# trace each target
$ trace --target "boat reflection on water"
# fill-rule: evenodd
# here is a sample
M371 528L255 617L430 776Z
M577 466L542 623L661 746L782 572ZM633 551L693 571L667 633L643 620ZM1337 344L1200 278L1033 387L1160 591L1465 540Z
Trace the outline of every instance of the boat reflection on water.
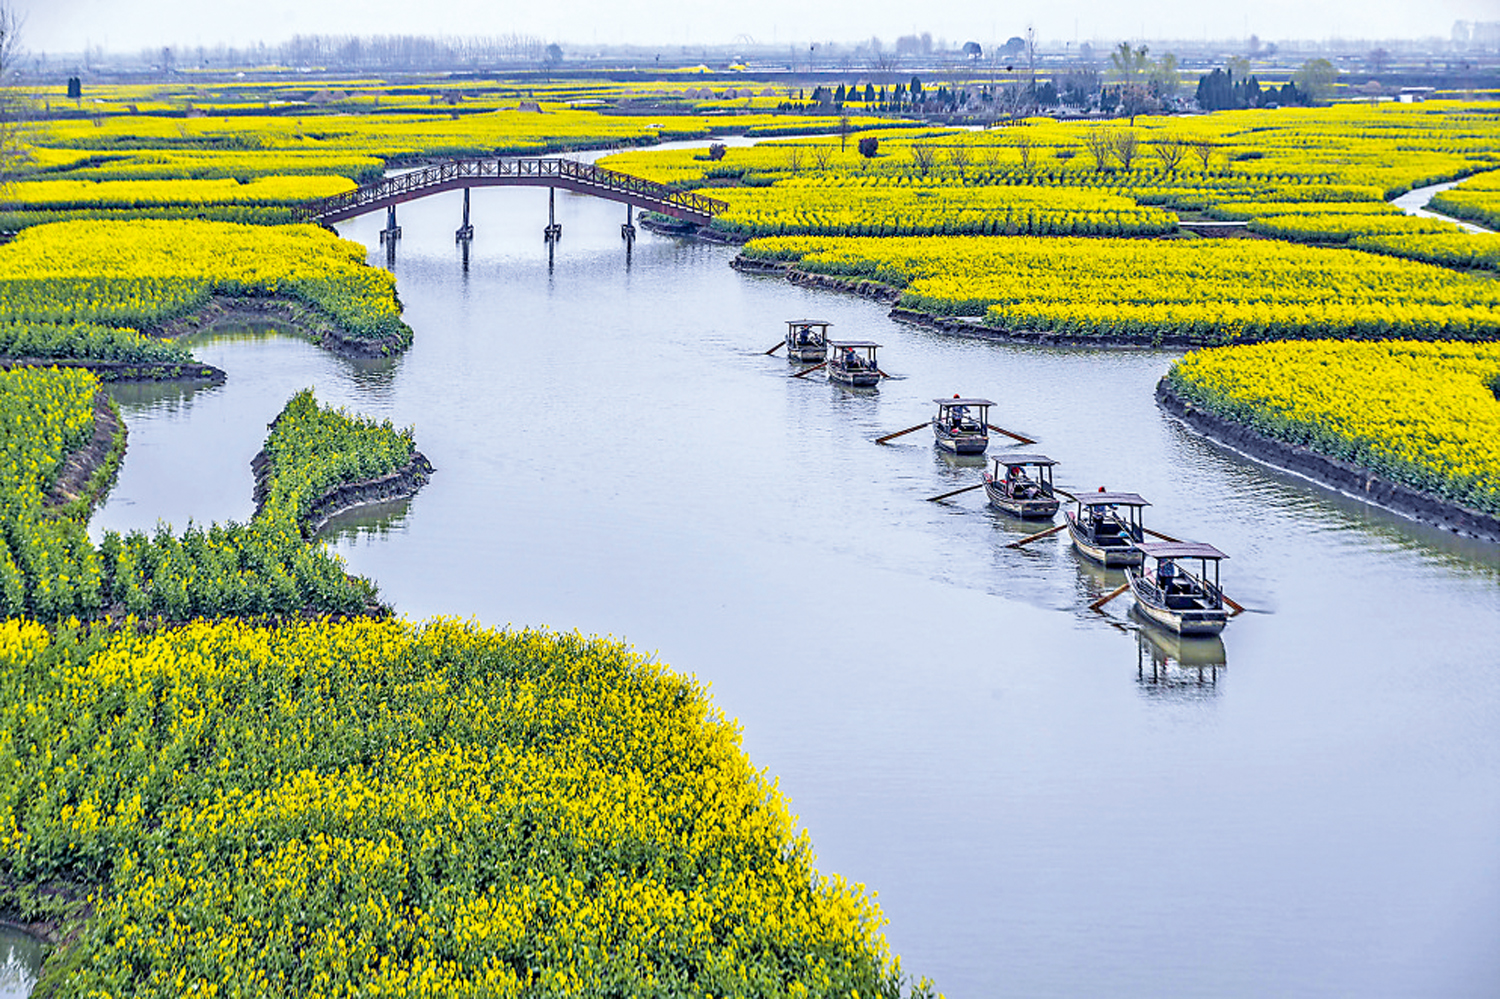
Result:
M1070 560L1075 565L1077 572L1077 591L1082 607L1086 609L1089 603L1109 593L1125 583L1125 576L1123 570L1118 568L1107 568L1086 558L1079 557L1075 548L1071 544L1067 545L1074 555ZM1065 532L1063 540L1068 540ZM1094 616L1091 610L1088 615Z
M955 469L975 468L984 469L988 458L984 453L972 454L957 454L941 448L933 447L934 460L946 468Z
M1216 635L1208 637L1183 637L1155 625L1133 607L1129 614L1136 625L1138 647L1137 668L1137 683L1148 696L1182 699L1203 698L1216 695L1221 671L1227 667L1226 651L1222 639Z

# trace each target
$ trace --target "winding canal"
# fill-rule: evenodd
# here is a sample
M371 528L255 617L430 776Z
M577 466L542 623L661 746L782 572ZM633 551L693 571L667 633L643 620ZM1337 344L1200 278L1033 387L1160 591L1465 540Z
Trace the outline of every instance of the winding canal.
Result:
M295 339L252 329L200 339L196 354L230 373L220 388L117 388L132 435L120 479L93 528L140 528L251 515L250 460L287 397L311 384L322 400L410 425L438 472L414 500L342 518L331 530L354 572L372 576L401 613L616 635L705 682L810 831L822 869L871 886L890 920L887 937L909 973L931 976L950 997L1494 996L1500 974L1500 548L1447 535L1216 448L1161 414L1151 393L1174 353L1021 347L939 334L888 320L885 306L732 271L733 249L642 235L627 258L618 205L559 195L564 237L548 266L545 190L478 190L467 268L455 240L460 194L403 206L395 272L417 343L399 360L351 363ZM934 398L958 392L997 399L993 422L1037 439L1065 488L1137 490L1151 501L1146 525L1225 549L1225 590L1248 607L1219 642L1185 648L1141 629L1121 597L1096 616L1085 604L1120 581L1079 562L1060 535L1018 550L1004 546L1030 529L986 510L977 491L937 504L923 498L977 481L978 463L941 458L921 432L878 447L872 438L924 420ZM788 362L761 353L799 316L831 320L836 335L877 340L889 380L873 393L788 378ZM383 265L378 214L341 226Z

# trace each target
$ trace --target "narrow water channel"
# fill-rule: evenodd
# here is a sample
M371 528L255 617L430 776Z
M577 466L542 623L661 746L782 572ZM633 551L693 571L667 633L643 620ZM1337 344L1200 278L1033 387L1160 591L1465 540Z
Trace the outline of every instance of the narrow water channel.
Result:
M564 237L548 259L545 190L477 190L468 260L454 241L459 194L402 206L395 272L417 343L402 359L357 365L280 335L252 331L203 339L194 349L230 375L221 388L119 389L132 437L124 468L94 530L249 516L252 457L286 398L310 384L323 400L410 425L438 472L412 501L346 518L331 529L352 570L373 577L400 612L616 635L705 682L812 834L822 869L870 886L890 919L887 938L908 972L931 976L950 997L1494 996L1500 984L1500 549L1448 536L1221 450L1162 415L1151 394L1174 353L1018 347L933 333L888 320L884 306L731 271L732 249L643 235L626 255L620 205L559 194ZM873 437L923 421L936 398L958 392L996 399L993 422L1037 439L1065 488L1137 490L1151 501L1146 525L1223 548L1226 591L1253 611L1234 619L1220 642L1187 647L1141 627L1120 598L1095 615L1085 605L1120 579L1079 562L1060 535L1018 550L1004 546L1032 529L987 510L976 491L936 504L924 498L977 481L978 463L941 458L921 432L878 447ZM842 391L762 354L796 317L829 319L834 334L882 342L881 366L896 377L876 391ZM382 264L380 215L341 226Z

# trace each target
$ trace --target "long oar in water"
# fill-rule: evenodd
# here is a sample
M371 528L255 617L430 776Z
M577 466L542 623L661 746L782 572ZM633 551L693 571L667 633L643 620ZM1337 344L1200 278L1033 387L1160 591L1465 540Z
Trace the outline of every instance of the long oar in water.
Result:
M876 439L875 443L880 444L884 444L895 438L924 428L930 426L930 422L924 422L909 428L882 436Z
M1102 597L1092 602L1089 606L1090 609L1102 613L1103 605L1107 603L1124 592L1129 587L1128 583L1121 585L1114 590Z
M1031 535L1008 544L1007 547L1018 548L1033 541L1043 538L1056 533L1066 528L1067 524L1064 523Z
M791 377L800 378L812 372L822 368L828 363L824 361L802 370L793 374Z
M980 488L985 484L981 481L980 483L951 491L933 497L929 497L928 500L934 502L953 496Z
M1230 616L1234 616L1244 612L1246 608L1230 598L1220 590L1220 597L1222 601L1230 607L1232 612Z
M992 424L986 424L990 429L996 432L1012 438L1024 444L1033 444L1038 443L1033 439L1010 431Z
M876 367L877 372L881 377L889 379L894 377L880 369Z
M769 355L773 354L780 348L785 345L785 341L779 341L778 343L768 350L764 351L764 354Z

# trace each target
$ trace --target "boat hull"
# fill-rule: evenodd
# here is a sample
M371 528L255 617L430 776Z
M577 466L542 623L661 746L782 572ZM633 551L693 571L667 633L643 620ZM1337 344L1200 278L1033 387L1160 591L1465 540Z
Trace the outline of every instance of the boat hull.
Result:
M796 346L788 345L787 352L789 360L804 362L820 362L825 360L827 355L826 345L812 346Z
M1221 606L1216 608L1199 606L1174 608L1163 603L1139 572L1127 569L1127 579L1139 613L1154 623L1185 637L1208 637L1220 634L1227 623L1227 611Z
M837 367L831 364L828 366L829 380L835 383L851 387L872 387L878 385L880 377L879 372L867 369L848 369L841 366Z
M1030 498L1018 498L1006 495L987 475L984 487L990 505L1015 518L1032 520L1041 519L1051 519L1057 513L1060 503L1055 497L1041 496Z
M955 454L966 455L982 454L987 450L988 438L986 432L955 432L938 421L933 420L933 430L936 444L940 448Z
M1078 526L1075 515L1070 512L1067 516L1067 524L1072 544L1079 553L1090 560L1107 568L1138 566L1144 563L1144 556L1128 539L1118 538L1119 544L1103 543L1096 540Z

